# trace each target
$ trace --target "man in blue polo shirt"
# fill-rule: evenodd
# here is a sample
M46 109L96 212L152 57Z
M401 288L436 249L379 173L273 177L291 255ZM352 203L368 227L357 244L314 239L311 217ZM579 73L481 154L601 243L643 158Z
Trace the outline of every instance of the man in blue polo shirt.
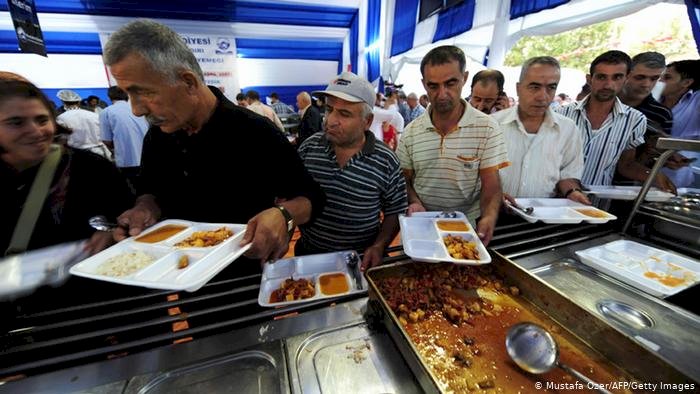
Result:
M299 147L299 153L308 171L321 186L326 195L326 205L314 221L300 227L302 236L296 244L295 251L297 255L345 250L356 250L365 254L361 265L363 269L380 264L386 249L398 232L398 215L405 212L407 208L406 187L398 159L392 150L369 131L373 118L374 89L369 82L350 72L344 72L328 85L326 90L312 93L326 97L325 131L312 135ZM384 218L380 220L381 212Z

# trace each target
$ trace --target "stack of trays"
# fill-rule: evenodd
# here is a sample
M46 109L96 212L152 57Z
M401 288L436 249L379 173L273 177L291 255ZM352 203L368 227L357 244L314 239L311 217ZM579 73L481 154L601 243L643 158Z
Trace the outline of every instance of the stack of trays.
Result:
M641 186L601 186L585 185L585 193L596 195L599 198L605 199L626 200L634 200L638 195L641 189ZM674 196L673 194L657 189L659 188L651 187L647 193L644 200L654 202L661 201L665 201Z

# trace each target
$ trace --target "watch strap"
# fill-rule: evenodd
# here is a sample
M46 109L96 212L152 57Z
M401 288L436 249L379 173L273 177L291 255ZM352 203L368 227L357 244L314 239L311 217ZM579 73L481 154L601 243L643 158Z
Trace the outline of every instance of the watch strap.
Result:
M583 190L577 187L576 187L569 189L564 195L565 198L568 198L569 195L575 192L583 192Z
M291 236L293 232L294 228L294 223L293 218L287 209L281 205L277 205L274 207L280 210L280 211L283 215L286 221L288 234Z

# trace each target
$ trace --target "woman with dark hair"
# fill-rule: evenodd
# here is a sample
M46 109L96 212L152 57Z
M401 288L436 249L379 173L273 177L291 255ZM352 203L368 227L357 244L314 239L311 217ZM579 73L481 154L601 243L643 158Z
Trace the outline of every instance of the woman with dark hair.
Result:
M112 219L133 205L133 197L124 179L112 163L93 153L52 143L57 128L53 109L48 99L37 87L26 81L0 77L0 192L3 202L3 208L0 212L0 253L8 255L66 242L89 238L86 249L93 254L113 243L111 233L96 232L88 225L88 218L97 215L104 215Z

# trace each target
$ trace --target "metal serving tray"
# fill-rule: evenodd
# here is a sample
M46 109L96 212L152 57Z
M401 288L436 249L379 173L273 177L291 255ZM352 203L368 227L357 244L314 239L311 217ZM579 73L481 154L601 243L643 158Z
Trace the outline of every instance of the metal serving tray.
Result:
M360 258L355 251L336 252L303 256L288 258L264 265L258 300L258 304L264 307L276 307L301 304L324 299L340 297L367 291L367 283L360 273ZM309 280L314 284L315 294L310 298L272 303L270 299L273 291L280 288L281 284L289 278L296 280L303 278ZM348 292L334 294L324 294L320 284L320 277L327 274L338 274L344 276L348 286ZM355 259L358 263L353 267L349 265L349 260ZM357 283L354 278L358 279Z
M266 393L288 393L288 377L281 343L277 341L269 343L260 344L250 349L223 355L189 364L157 374L139 376L131 380L124 393L152 394L163 393L171 394L184 393L239 393L243 394Z
M550 263L534 268L530 272L557 289L565 293L575 302L593 314L601 317L633 339L676 366L680 371L696 380L700 378L700 366L697 362L700 358L700 317L684 310L670 305L570 258L558 258Z
M293 393L336 393L340 394L353 393L417 394L421 392L416 382L405 374L406 365L385 330L371 329L365 319L356 322L306 333L286 340L287 359L292 390Z
M693 380L670 365L657 355L628 337L623 333L599 317L574 303L561 293L543 281L519 267L496 252L492 252L494 259L492 265L507 284L517 286L520 290L520 297L532 305L533 309L543 313L561 326L561 334L566 334L581 351L596 359L605 359L610 364L616 366L639 382L657 381L680 383L693 383ZM441 392L441 385L426 361L419 353L417 348L379 290L378 283L382 278L407 275L417 264L410 261L374 268L366 272L369 285L370 306L376 310L423 389L427 392L434 393ZM533 386L523 388L524 392L537 392L534 382L538 379L532 376ZM479 269L482 267L474 267L470 269Z

